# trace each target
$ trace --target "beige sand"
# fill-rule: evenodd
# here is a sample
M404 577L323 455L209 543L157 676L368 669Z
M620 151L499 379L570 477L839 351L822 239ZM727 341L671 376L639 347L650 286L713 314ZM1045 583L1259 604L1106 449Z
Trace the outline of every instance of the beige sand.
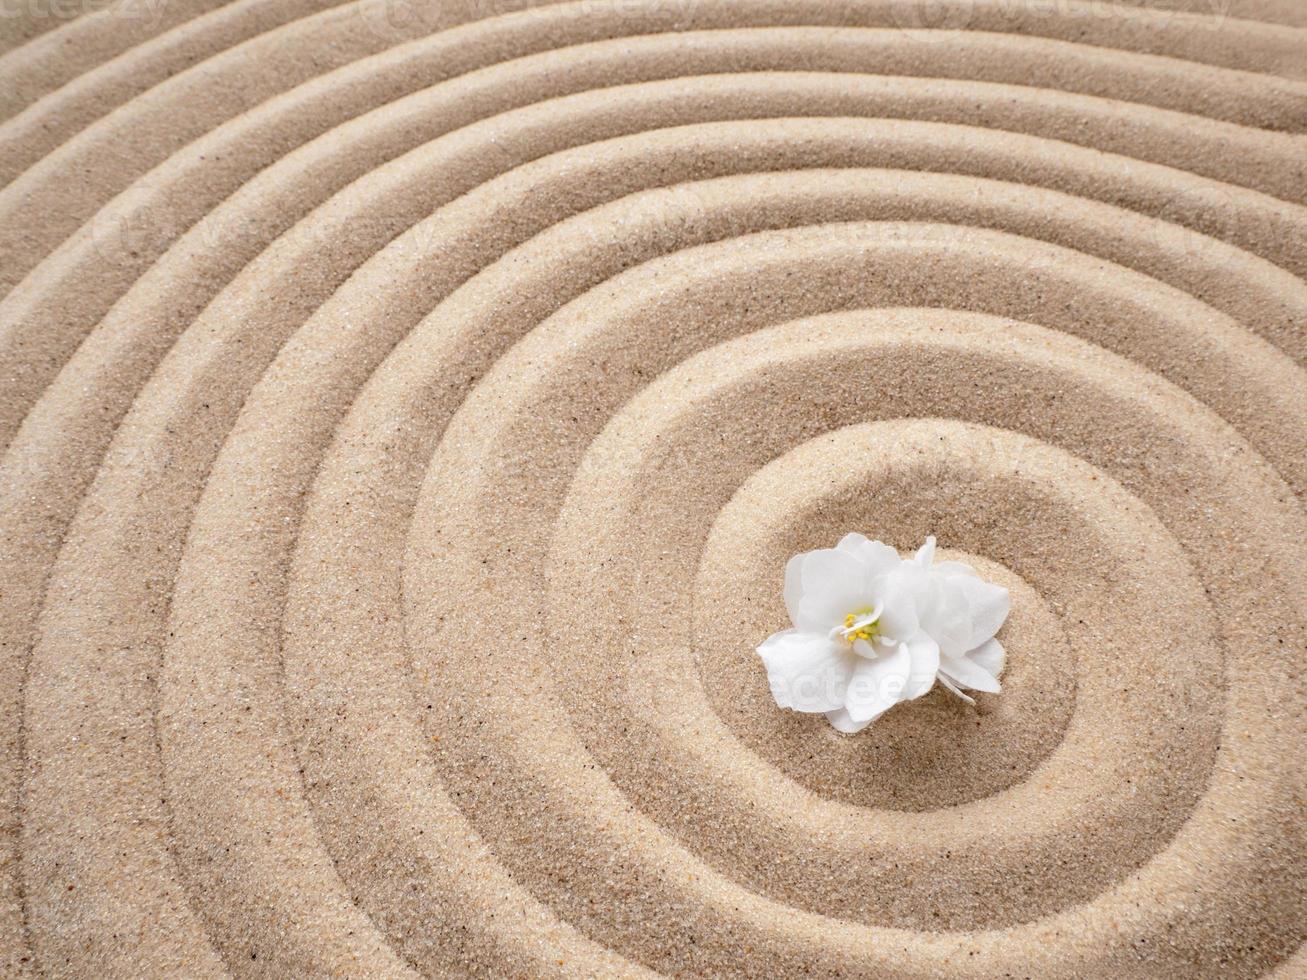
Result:
M2 977L792 976L1085 978L1307 976L1307 683L1307 7L1292 0L714 0L598 0L534 6L487 0L205 0L69 5L7 4L0 30L0 896ZM908 549L927 533L1013 591L1004 692L969 707L936 690L852 738L774 706L753 646L782 624L783 561L853 528Z

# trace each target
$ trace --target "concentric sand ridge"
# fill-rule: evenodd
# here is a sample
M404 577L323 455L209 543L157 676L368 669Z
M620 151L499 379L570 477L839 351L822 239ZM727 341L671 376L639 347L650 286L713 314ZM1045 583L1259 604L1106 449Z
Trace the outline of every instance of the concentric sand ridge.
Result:
M68 9L32 0L0 19L0 967L4 977L441 976L1295 977L1303 973L1307 891L1303 777L1307 616L1307 17L1289 1L939 0L599 0L531 5L490 0L143 0ZM928 534L1013 592L1004 692L969 707L935 691L852 738L774 706L753 646L783 624L783 562L853 528L908 550Z

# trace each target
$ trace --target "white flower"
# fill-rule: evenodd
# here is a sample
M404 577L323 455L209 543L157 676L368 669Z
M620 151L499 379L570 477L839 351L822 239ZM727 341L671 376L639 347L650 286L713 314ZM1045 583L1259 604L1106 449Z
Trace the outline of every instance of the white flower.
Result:
M982 581L970 567L956 562L934 563L935 540L931 536L911 559L902 559L893 548L855 533L846 535L834 549L819 549L794 556L786 566L784 597L793 628L771 635L757 650L767 668L772 693L779 706L802 712L822 712L840 732L858 732L899 702L927 694L937 679L952 692L970 702L966 689L998 693L1005 652L994 636L1009 612L1008 590Z

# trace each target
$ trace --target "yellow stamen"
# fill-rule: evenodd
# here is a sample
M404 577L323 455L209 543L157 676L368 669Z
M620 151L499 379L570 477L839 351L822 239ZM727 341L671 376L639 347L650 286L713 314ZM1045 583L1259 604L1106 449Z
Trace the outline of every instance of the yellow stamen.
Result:
M866 609L859 612L846 615L844 622L844 637L851 643L861 639L869 642L874 639L877 632L877 623L876 619L853 630L855 623L872 610Z

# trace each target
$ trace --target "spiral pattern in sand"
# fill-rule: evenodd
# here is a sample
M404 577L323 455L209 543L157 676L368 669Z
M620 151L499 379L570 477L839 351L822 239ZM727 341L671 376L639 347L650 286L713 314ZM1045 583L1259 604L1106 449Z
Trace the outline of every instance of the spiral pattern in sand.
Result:
M0 974L17 977L442 976L1296 977L1307 971L1307 849L1302 762L1307 744L1307 11L1288 0L1154 4L1121 0L599 0L531 5L483 0L141 0L61 10L33 0L0 26ZM1013 591L1004 692L969 707L936 690L852 738L775 707L753 646L786 623L780 593L785 558L856 529L907 550L927 534Z

